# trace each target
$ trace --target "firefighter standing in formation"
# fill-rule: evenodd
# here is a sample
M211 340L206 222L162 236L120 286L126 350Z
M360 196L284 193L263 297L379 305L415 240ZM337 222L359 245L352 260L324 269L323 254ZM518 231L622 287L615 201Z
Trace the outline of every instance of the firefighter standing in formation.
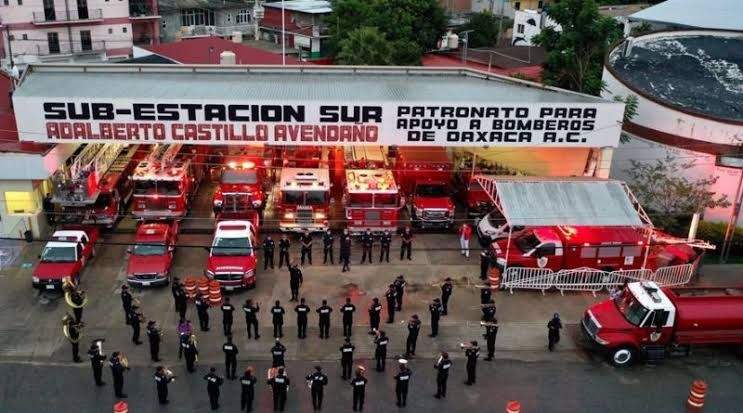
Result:
M92 342L90 347L88 351L88 355L91 362L91 366L93 371L94 381L97 386L102 386L106 384L106 383L102 381L102 374L103 364L106 359L106 355L102 351L102 347L99 346L99 342L103 340L97 340Z
M352 336L353 314L356 310L355 306L351 302L351 298L346 296L346 303L342 306L340 310L342 314L343 334L346 338Z
M322 371L322 367L318 365L319 366L315 366L315 372L306 376L306 380L310 383L311 394L313 406L315 410L322 410L322 405L324 392L324 388L328 383L328 377Z
M386 290L385 295L387 306L387 310L388 316L387 323L390 324L394 322L395 310L397 305L396 301L396 297L397 293L394 284L389 284L387 291Z
M160 330L157 325L156 321L150 320L147 324L147 335L150 349L151 361L156 362L160 362L159 353L160 343L162 334Z
M487 280L488 272L490 268L492 260L492 256L490 251L487 249L483 249L480 255L480 280Z
M375 345L375 349L376 371L381 372L385 370L386 363L386 359L387 347L389 340L386 335L385 331L377 331L376 336L374 341Z
M124 371L129 369L127 360L121 352L113 352L111 357L109 360L109 365L111 370L113 381L115 397L120 398L125 398L128 396L123 393L124 377Z
M187 297L184 288L183 284L174 280L173 293L176 311L179 315L180 318L185 318L187 310Z
M402 311L403 296L405 290L406 282L403 275L399 275L392 284L395 286L396 296L396 311Z
M436 297L429 306L429 310L431 317L431 334L429 334L429 337L436 337L438 334L439 325L439 321L442 311L442 307L440 303L440 299Z
M282 236L279 242L279 263L278 268L281 269L285 262L288 267L290 263L289 251L290 245L291 244L286 234L282 234Z
M489 281L485 281L484 285L480 287L480 300L481 304L485 304L489 303L492 297L492 292L491 285Z
M306 256L309 265L312 265L312 247L313 239L311 234L306 229L300 238L301 248L301 264L304 265Z
M489 322L490 322L494 319L496 312L496 307L494 302L491 298L488 303L482 305L482 311L483 315L482 317L482 321Z
M359 411L363 410L363 408L365 397L365 388L367 380L363 375L363 369L359 367L356 371L354 379L352 379L350 383L353 389L353 411Z
M268 380L268 384L272 386L274 410L282 411L284 410L287 397L288 390L290 386L290 380L285 374L285 370L283 367L279 367L276 375Z
M275 345L271 348L272 360L272 367L284 367L284 355L286 351L286 347L282 344L278 338L276 338Z
M274 262L275 242L269 234L264 240L262 245L264 254L264 271L270 266L271 269L274 269Z
M442 311L442 315L444 316L448 315L448 303L451 296L453 290L453 286L451 278L447 277L444 282L441 286L441 295Z
M369 315L370 323L370 329L369 334L376 334L376 332L379 328L380 320L380 316L382 307L379 303L379 299L375 297L368 311Z
M351 252L352 240L350 235L348 229L344 229L340 241L340 261L342 265L342 272L346 272L350 270L350 256Z
M223 318L223 332L225 336L231 336L232 334L233 315L234 311L234 306L230 302L230 297L224 297L224 302L221 307Z
M233 343L231 335L227 335L227 342L223 345L222 349L225 355L225 374L227 379L233 380L237 378L236 374L237 364L237 354L239 353L238 346Z
M389 264L389 257L390 247L392 240L392 236L389 230L385 230L380 238L380 255L379 262L382 263L384 259Z
M351 378L351 373L353 361L353 355L355 347L351 342L349 337L344 338L344 344L340 348L341 356L342 378L346 380Z
M154 375L154 379L156 384L156 388L158 397L159 404L169 404L168 395L168 384L175 380L175 376L169 373L163 366L158 366Z
M256 340L260 338L258 331L258 324L257 313L261 310L258 304L254 305L251 299L247 299L243 307L243 310L245 314L246 326L248 338L252 338L251 327L254 333Z
M132 310L133 298L129 290L128 284L121 287L121 292L120 294L125 317L125 321L127 325L130 324L130 314Z
M300 287L303 282L303 275L301 270L296 263L289 264L290 288L291 296L290 301L297 301Z
M437 371L437 376L436 380L437 386L437 391L434 397L437 398L446 398L447 383L448 379L449 370L453 364L452 363L447 352L442 352L440 357L434 366Z
M407 397L409 388L410 379L412 375L412 371L407 367L407 360L400 359L400 370L394 377L396 384L395 392L396 392L397 403L396 403L398 407L402 407L406 406Z
M195 369L194 365L197 360L198 354L198 350L195 335L190 335L186 341L182 345L188 373L194 373Z
M241 388L241 412L243 409L247 412L252 412L253 403L255 392L254 390L257 379L253 374L253 367L248 367L240 378Z
M407 325L408 332L408 336L406 342L406 358L410 357L415 355L417 341L421 326L421 322L417 314L413 314L410 319Z
M329 227L323 235L323 253L324 257L323 260L323 264L327 264L329 258L330 263L334 265L334 258L333 249L334 237Z
M412 243L413 235L410 227L406 227L401 234L401 239L400 260L402 261L405 256L410 262L412 251Z
M209 397L211 409L216 411L219 407L220 386L223 384L223 379L216 374L216 369L212 366L209 373L203 377L207 382L207 392Z
M472 341L468 344L460 344L465 350L465 355L467 359L466 365L467 379L464 384L471 385L476 383L476 370L477 360L479 356L479 347L477 341Z
M372 255L372 251L374 239L373 235L368 227L361 237L362 251L362 258L359 264L364 264L368 257L368 261L370 264L373 262Z
M299 304L295 307L295 310L297 318L297 327L298 331L297 336L300 340L306 338L306 334L308 321L308 315L310 311L310 307L306 305L304 297L302 297Z
M487 346L487 358L483 359L486 361L492 361L494 356L495 348L495 343L498 330L498 320L494 318L491 322L484 322L482 323L485 328L485 332L483 336L486 340Z
M195 304L199 321L200 326L200 330L205 332L209 330L209 316L208 312L209 308L209 304L206 297L200 293L195 300Z
M329 339L330 317L333 310L327 303L327 300L322 300L322 304L319 308L315 309L319 316L319 337L322 339Z
M132 306L130 314L130 323L133 332L132 337L132 342L136 345L141 345L140 337L141 323L143 322L144 318L143 314L139 310L139 306Z
M276 299L275 305L271 309L273 329L273 335L275 338L279 338L283 337L283 316L285 312L284 308L280 305L280 301Z

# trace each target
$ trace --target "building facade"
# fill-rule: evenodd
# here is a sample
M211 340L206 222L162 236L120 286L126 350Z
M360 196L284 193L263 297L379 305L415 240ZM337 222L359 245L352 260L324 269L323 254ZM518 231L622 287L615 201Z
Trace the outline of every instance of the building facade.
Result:
M235 0L215 2L201 1L190 2L174 1L164 1L160 0L160 12L162 16L162 21L160 33L162 42L170 42L182 39L213 36L226 37L234 36L238 31L243 36L255 37L255 30L254 1Z
M562 28L543 12L538 10L530 10L528 9L515 11L512 32L512 46L533 46L533 37L541 33L542 30L547 27L554 27L558 32Z
M322 18L332 12L330 1L322 0L293 0L291 1L267 3L263 4L263 17L260 21L259 26L262 39L281 43L282 23L282 4L284 11L283 23L286 39L286 48L295 50L301 57L312 58L321 58L327 55L326 43L328 38L327 29Z
M547 5L557 2L553 0L472 0L472 12L480 12L489 11L496 15L502 15L513 19L516 11L523 10L541 10Z

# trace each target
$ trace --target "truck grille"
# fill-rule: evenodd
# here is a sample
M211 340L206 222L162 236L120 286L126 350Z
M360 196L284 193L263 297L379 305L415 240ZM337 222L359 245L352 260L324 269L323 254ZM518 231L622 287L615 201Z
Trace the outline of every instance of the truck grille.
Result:
M304 225L312 224L313 220L313 212L311 208L306 208L308 209L301 208L303 209L297 209L296 218L297 216L297 222L300 224L306 224Z
M157 274L153 273L144 273L142 274L134 274L134 277L139 280L150 280L155 279L157 278Z
M422 218L425 219L442 219L446 218L447 214L447 211L441 210L424 210L422 214Z
M588 312L586 312L583 319L583 323L584 327L589 334L590 336L595 337L595 336L598 331L598 326L594 323L592 318L591 317Z
M365 225L370 226L376 226L380 225L381 215L381 211L365 211L364 214Z
M243 275L242 273L216 273L214 277L216 280L227 281L238 281L242 279Z

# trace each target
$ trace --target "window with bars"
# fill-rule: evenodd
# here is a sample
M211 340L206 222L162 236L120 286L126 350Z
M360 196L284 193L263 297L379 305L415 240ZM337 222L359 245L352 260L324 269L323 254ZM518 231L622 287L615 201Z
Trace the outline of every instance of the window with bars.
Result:
M182 9L181 12L182 26L199 26L204 25L211 26L215 25L215 19L213 10L201 9Z
M243 24L250 23L251 19L251 14L250 9L240 9L236 15L236 24Z

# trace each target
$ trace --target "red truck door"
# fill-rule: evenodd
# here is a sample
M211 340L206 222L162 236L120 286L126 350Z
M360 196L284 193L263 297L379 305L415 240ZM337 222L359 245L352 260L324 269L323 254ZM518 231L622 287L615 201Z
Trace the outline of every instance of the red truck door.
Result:
M639 328L635 330L638 342L643 346L649 346L658 345L663 346L667 344L671 341L673 333L672 320L669 320L670 311L657 309L650 312L642 323Z

